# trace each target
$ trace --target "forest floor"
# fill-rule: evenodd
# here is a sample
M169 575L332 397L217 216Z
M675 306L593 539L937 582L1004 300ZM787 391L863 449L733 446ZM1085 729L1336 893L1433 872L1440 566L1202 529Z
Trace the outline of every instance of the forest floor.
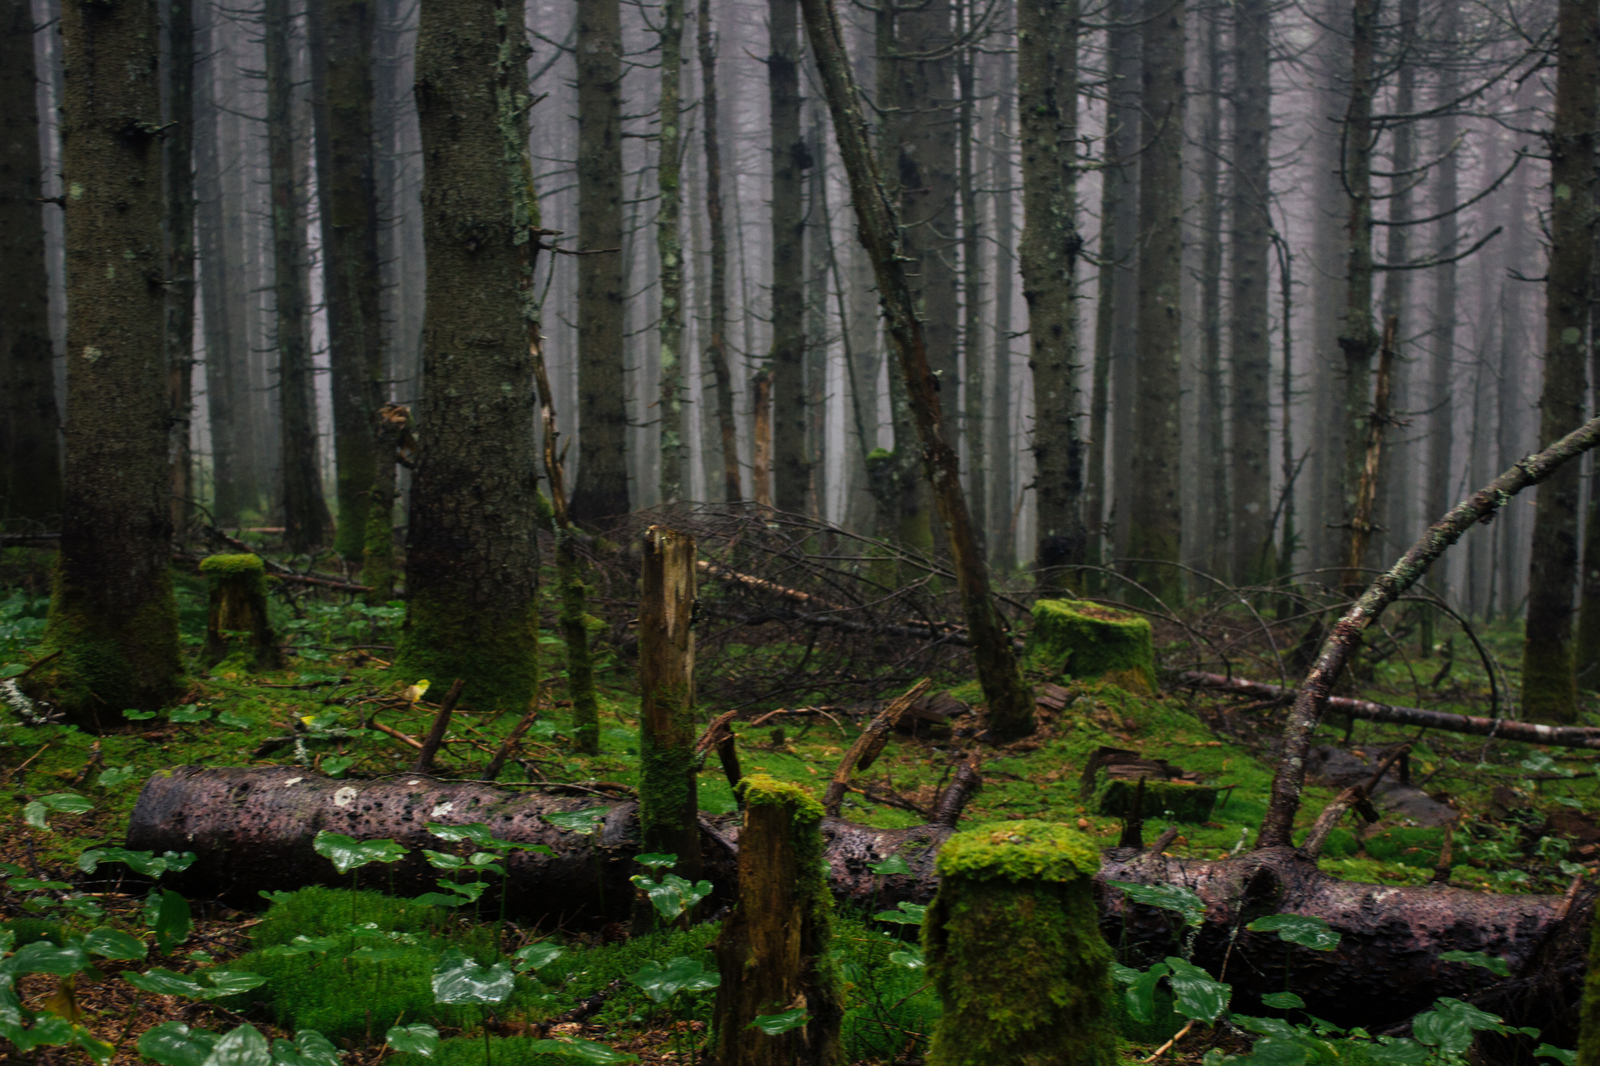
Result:
M59 1012L114 1048L114 1063L138 1063L137 1042L152 1027L172 1022L220 1033L249 1020L271 1037L292 1038L296 1029L326 1032L354 1066L430 1061L383 1044L392 1023L432 1022L444 1038L430 1062L450 1066L572 1061L688 1062L704 1037L712 994L691 989L657 1004L631 976L643 965L687 959L710 969L710 926L629 940L619 928L582 932L498 926L492 916L396 904L319 889L253 914L207 900L189 900L193 920L186 936L141 960L107 961L76 975L31 974L17 981L23 1008ZM139 790L151 774L176 765L261 766L296 762L331 776L379 776L411 769L413 748L364 724L373 719L414 738L425 734L450 679L437 677L420 700L405 696L417 679L389 668L403 610L398 604L373 608L336 594L299 596L292 609L274 596L275 624L291 655L284 670L255 674L233 659L205 672L191 659L190 687L178 703L157 713L126 712L125 724L96 737L67 726L0 723L0 934L53 942L104 925L150 941L159 891L148 879L85 872L84 851L120 845ZM1144 699L1105 685L1072 683L1066 709L1042 712L1036 736L985 752L982 787L964 811L963 826L1025 817L1064 822L1115 845L1122 822L1094 811L1078 787L1085 760L1102 745L1131 749L1193 772L1222 791L1208 821L1180 824L1169 851L1176 856L1220 857L1247 847L1263 816L1280 709L1239 709L1239 701L1178 689ZM1315 741L1358 754L1413 740L1409 771L1413 785L1462 813L1447 877L1452 885L1489 892L1562 892L1582 868L1597 869L1598 755L1340 720L1326 722ZM534 943L557 945L563 957L518 979L517 994L494 1010L408 1006L389 1018L377 987L358 991L335 957L262 953L273 945L350 932L331 918L347 907L374 918L384 935L493 960ZM860 914L842 916L840 942L851 1006L845 1037L851 1062L920 1062L938 1005L914 969L894 962L903 928ZM540 647L550 667L541 717L500 779L507 784L574 784L622 797L637 783L637 693L625 649L602 660L602 754L577 757L565 745L561 645L550 633ZM887 829L920 825L969 741L961 714L929 733L899 735L844 803L843 817ZM1431 647L1388 656L1364 669L1353 690L1373 699L1483 714L1489 677L1461 634L1437 633ZM825 713L782 716L755 728L735 722L744 767L812 787L818 792L869 717L870 708L837 707ZM1320 866L1340 878L1398 886L1434 881L1444 834L1392 810L1373 824L1351 817L1328 843ZM0 678L31 664L46 614L47 555L9 548L0 557ZM437 765L441 776L476 777L517 716L476 713L468 696L458 709ZM182 976L216 971L269 973L259 991L201 997L138 990L118 975L158 969ZM1207 1049L1244 1052L1249 1042L1237 1029L1199 1026L1163 1059L1196 1063ZM184 640L192 657L204 641L204 593L197 575L177 575ZM1176 1014L1152 1024L1122 1021L1124 1058L1144 1059L1182 1026ZM699 780L701 808L719 814L735 809L730 787L712 759ZM1477 637L1504 664L1518 660L1520 633L1504 624L1484 626ZM1158 651L1175 669L1186 669L1183 631L1158 626ZM565 1057L532 1054L511 1037L578 1038ZM1336 792L1314 782L1300 811L1302 832ZM84 1051L61 1046L32 1052L40 1066L84 1060ZM981 698L974 683L949 691L968 707ZM746 724L777 705L743 708ZM311 1007L349 1001L345 1015ZM1600 724L1591 693L1585 724ZM1167 826L1156 816L1146 822L1151 837ZM598 995L598 1010L576 1009Z

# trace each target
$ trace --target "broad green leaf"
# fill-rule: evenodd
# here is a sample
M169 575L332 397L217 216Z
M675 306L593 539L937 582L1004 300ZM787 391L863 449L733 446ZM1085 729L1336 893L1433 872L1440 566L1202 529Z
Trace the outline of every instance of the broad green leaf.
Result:
M1187 925L1197 927L1204 921L1205 904L1197 894L1184 886L1168 884L1147 885L1118 881L1108 881L1110 885L1122 890L1128 898L1139 904L1176 913L1182 916Z
M1484 1030L1497 1032L1503 1029L1502 1019L1496 1015L1482 1011L1464 1002L1448 997L1441 997L1436 1001L1434 1010L1416 1016L1413 1020L1413 1035L1421 1042L1438 1048L1447 1055L1460 1055L1471 1045L1474 1031Z
M908 874L912 871L903 856L896 854L883 861L875 864L869 864L868 869L877 876L902 875Z
M423 854L428 863L436 869L449 870L460 869L466 864L466 860L454 855L427 849L423 849Z
M894 964L910 970L920 970L925 968L926 964L925 956L921 949L911 948L906 950L890 952L889 961Z
M153 1027L142 1034L137 1043L137 1049L141 1055L163 1066L203 1066L218 1040L218 1035L209 1031L193 1029L179 1021L168 1021Z
M499 1004L509 997L513 988L514 976L509 965L503 961L484 967L466 956L459 949L451 948L439 959L434 970L432 981L435 1002L446 1004Z
M674 854L668 854L647 853L634 856L634 862L653 870L667 868L677 865L678 857Z
M101 927L90 931L82 940L83 947L91 954L104 958L120 960L137 960L145 958L147 949L144 943L124 932L106 927Z
M354 757L346 756L334 756L323 759L319 765L322 772L333 778L340 778L349 767L356 761ZM244 721L243 725L251 724Z
M84 797L71 793L54 793L38 797L24 806L24 819L29 825L39 829L48 829L46 818L50 812L77 814L84 813L92 809L92 803Z
M1296 1041L1276 1036L1266 1036L1256 1041L1250 1054L1234 1061L1251 1064L1251 1066L1300 1066L1307 1061L1307 1049Z
M497 841L488 825L481 823L472 823L454 826L430 822L425 824L425 828L433 835L450 842L469 841L480 847L486 847L495 844L511 847L511 841Z
M1141 971L1119 966L1117 972L1118 980L1128 985L1125 994L1125 1001L1130 1014L1135 1020L1146 1023L1154 1019L1154 991L1160 979L1171 972L1166 963L1156 963L1146 970Z
M697 904L712 892L710 881L701 881L694 884L675 874L667 874L663 881L657 883L644 875L634 875L630 879L637 887L646 892L648 899L661 916L669 921L674 920Z
M641 988L650 999L657 1003L663 1003L679 993L686 991L702 991L716 988L720 983L720 974L714 971L707 971L698 960L680 956L670 960L664 965L653 960L646 962L640 970L629 978L632 983Z
M769 1036L780 1035L805 1025L809 1020L809 1016L803 1008L798 1008L776 1014L756 1016L747 1027L756 1029Z
M190 907L186 898L173 890L162 890L153 893L146 902L147 922L156 935L158 948L164 953L169 953L188 938L192 928Z
M1267 1006L1280 1009L1292 1009L1303 1008L1305 1004L1301 997L1291 992L1280 992L1262 996L1262 1002Z
M402 859L407 853L407 849L392 839L360 841L348 836L323 830L316 835L313 842L314 850L332 861L341 875L374 862L391 863Z
M576 1038L544 1039L522 1042L522 1046L530 1053L540 1053L558 1056L568 1061L586 1066L622 1066L639 1061L638 1057L617 1051L603 1044Z
M109 768L100 772L96 779L96 786L102 788L115 788L140 776L140 772L131 763L120 768Z
M241 971L198 971L191 977L159 969L142 974L126 972L121 975L127 982L140 990L153 994L181 996L199 1000L211 1000L251 990L266 982L266 978L258 974Z
M194 852L179 853L168 851L158 856L148 851L134 851L117 847L89 849L81 853L77 860L77 867L87 873L94 873L101 863L121 862L139 875L153 877L159 877L168 871L183 872L198 858Z
M921 925L925 918L927 906L902 901L898 905L898 910L880 912L874 916L875 920L889 923L907 925Z
M1576 1066L1577 1060L1577 1051L1561 1049L1542 1043L1534 1051L1535 1058L1550 1058L1555 1060L1563 1066Z
M1253 921L1246 927L1252 932L1276 932L1283 941L1316 950L1327 951L1336 949L1342 937L1322 918L1308 915L1274 914Z
M52 1014L45 1013L35 1016L29 1029L8 1030L7 1038L21 1050L25 1051L42 1046L57 1046L75 1043L74 1026L65 1019Z
M1174 1010L1186 1017L1200 1021L1213 1022L1224 1012L1231 996L1231 986L1215 980L1203 970L1178 957L1167 957L1165 961L1172 969L1168 979L1176 998Z
M520 960L517 966L518 972L538 971L564 954L562 947L550 942L542 942L524 946L513 953L513 958Z
M169 721L178 724L185 724L209 721L212 712L208 709L195 705L187 705L173 708L168 715Z
M439 1034L435 1028L425 1023L418 1023L413 1025L392 1027L386 1035L386 1044L397 1052L415 1054L425 1058L432 1058L439 1041Z
M1426 1047L1414 1040L1407 1038L1398 1038L1389 1043L1367 1045L1363 1050L1370 1059L1381 1066L1422 1066L1430 1060L1430 1053Z
M58 947L46 941L37 941L25 945L0 964L0 974L20 974L41 973L62 976L74 974L89 966L88 957L81 947L74 945Z
M272 1058L267 1040L253 1025L245 1024L220 1037L202 1066L272 1066Z
M542 815L543 820L560 830L585 834L594 832L610 812L608 808L596 807L577 811Z
M1461 962L1470 965L1482 967L1499 976L1506 977L1510 975L1510 966L1504 958L1489 955L1483 952L1450 951L1441 954L1439 958L1443 961Z
M315 1030L299 1030L292 1041L280 1039L273 1042L271 1051L273 1066L340 1066L341 1060L339 1053L328 1039Z
M463 906L472 901L463 896L446 894L434 892L428 892L412 898L413 902L426 906L436 906L452 908Z

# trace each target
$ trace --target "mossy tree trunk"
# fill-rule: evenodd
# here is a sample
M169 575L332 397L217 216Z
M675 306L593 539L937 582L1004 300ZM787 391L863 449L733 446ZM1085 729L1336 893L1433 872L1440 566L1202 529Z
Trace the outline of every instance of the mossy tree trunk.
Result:
M79 720L92 722L124 708L155 709L177 693L181 674L177 617L169 569L171 526L164 305L158 54L159 32L155 0L67 0L61 12L66 75L63 114L63 166L66 195L66 259L69 314L65 485L61 544L45 642L62 652L47 670L35 673L33 688Z
M641 706L639 802L640 840L645 852L677 855L676 872L692 881L700 875L701 863L699 843L697 782L694 749L696 734L694 715L694 636L691 628L695 597L695 544L692 538L661 526L650 526L644 539L641 566L639 617Z
M536 688L537 582L535 403L533 365L527 341L532 295L523 291L538 219L527 163L529 97L523 0L424 0L420 10L416 86L424 162L423 206L428 298L424 321L422 388L407 560L408 611L397 666L410 678L463 678L471 686L478 709L522 710Z
M315 116L320 227L322 242L335 453L338 520L334 546L348 562L364 560L369 509L379 502L369 494L384 458L377 438L384 376L380 313L379 227L373 144L374 89L371 56L376 7L371 0L311 0L307 7Z
M738 901L714 945L722 980L716 997L717 1061L723 1066L830 1066L844 1061L839 1040L842 1011L837 965L830 956L832 899L824 869L821 806L800 788L758 773L744 779L738 789L745 809L738 862ZM798 1009L806 1011L806 1024L769 1036L752 1027L755 1018Z
M393 598L395 578L394 506L397 495L397 468L401 457L415 448L409 407L387 403L376 412L376 434L377 454L368 501L363 553L363 580L373 591L367 595L369 603L384 604Z
M1592 273L1597 90L1600 86L1597 16L1594 6L1581 0L1563 0L1559 7L1557 39L1558 68L1553 129L1549 137L1552 194L1543 388L1540 404L1540 443L1546 447L1578 426L1582 420L1586 391L1585 344ZM1527 717L1554 722L1576 722L1578 713L1572 642L1574 586L1578 557L1579 468L1571 464L1542 484L1538 492L1529 565L1529 593L1523 664L1523 704Z
M929 972L943 1005L928 1055L929 1066L1110 1066L1117 1061L1110 949L1100 930L1091 879L1101 864L1094 841L1067 828L1035 820L1000 824L955 835L942 846L938 859L939 889L922 928Z
M34 21L28 0L6 0L0 11L0 290L6 295L0 301L0 525L22 521L54 524L60 518L62 503L58 418L49 327L40 163L34 51Z

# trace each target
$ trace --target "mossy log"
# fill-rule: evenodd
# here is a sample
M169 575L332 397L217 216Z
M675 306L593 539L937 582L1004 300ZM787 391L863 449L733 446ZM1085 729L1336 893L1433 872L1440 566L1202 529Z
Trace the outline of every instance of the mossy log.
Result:
M1344 940L1335 952L1290 951L1291 984L1318 1016L1369 1027L1405 1019L1443 994L1466 998L1484 990L1484 971L1464 964L1439 962L1451 950L1482 951L1508 959L1514 975L1533 967L1566 983L1573 1034L1586 948L1561 947L1559 960L1546 952L1564 931L1587 928L1591 910L1558 896L1492 894L1439 885L1387 886L1343 881L1325 874L1293 848L1265 849L1222 860L1180 859L1112 847L1095 877L1102 927L1111 941L1148 945L1153 958L1178 953L1170 913L1126 905L1109 881L1182 884L1199 894L1207 910L1194 944L1196 964L1218 971L1226 956L1237 1008L1246 1011L1255 996L1284 989L1285 947L1274 934L1250 933L1239 926L1263 914L1292 913L1321 916ZM261 889L288 889L311 883L348 884L311 846L321 828L366 839L393 838L413 849L437 844L423 824L487 822L501 838L552 845L554 856L513 853L509 864L508 911L526 921L587 923L627 918L638 846L636 804L405 774L379 780L334 780L297 768L178 768L149 779L131 816L127 845L133 849L193 851L200 857L175 886L192 895L211 895L248 905ZM939 882L934 859L952 830L936 825L888 831L825 817L820 826L831 888L840 904L880 908L932 899ZM726 903L736 889L739 828L736 817L702 817L699 821L706 876ZM416 852L381 875L397 894L432 891L437 874ZM594 808L601 820L594 834L559 830L541 815ZM910 873L879 877L869 867L902 855ZM493 885L483 906L499 909ZM1500 1012L1515 1019L1518 1003Z
M259 556L252 554L220 554L208 557L199 564L199 571L209 579L209 600L204 661L207 666L215 666L240 646L240 638L229 634L245 634L241 645L252 650L258 669L276 669L281 663L281 655L269 621L266 597L264 563Z
M1028 638L1028 656L1036 665L1058 672L1060 676L1080 680L1101 680L1137 694L1148 695L1156 691L1151 625L1145 618L1086 601L1066 600L1039 600L1033 605L1033 625Z
M738 787L744 811L739 851L737 901L714 946L722 980L716 1000L717 1060L720 1066L833 1066L841 1061L840 1030L843 1012L837 963L830 954L833 902L822 868L821 804L799 787L759 774L746 777ZM756 1019L798 1009L806 1012L804 1024L770 1036L753 1027Z
M1016 821L960 832L945 843L936 862L941 881L923 929L928 971L944 1007L928 1052L930 1066L990 1066L1002 1062L1025 1066L1110 1066L1117 1061L1112 1008L1111 951L1100 931L1091 878L1100 865L1100 855L1091 838L1061 826L1039 821Z

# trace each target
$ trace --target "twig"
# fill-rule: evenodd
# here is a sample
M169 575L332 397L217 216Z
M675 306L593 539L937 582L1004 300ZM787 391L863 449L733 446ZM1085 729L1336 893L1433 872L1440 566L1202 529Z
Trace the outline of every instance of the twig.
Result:
M1154 1061L1171 1048L1189 1032L1195 1024L1195 1020L1191 1019L1181 1030L1149 1056L1141 1061L1145 1063L1149 1063Z
M518 743L537 717L539 707L536 695L524 716L507 736L483 772L483 779L491 782L497 779L513 747Z
M457 678L452 684L441 704L429 733L419 750L419 754L413 769L417 773L431 773L433 760L443 739L449 724L452 713L465 685L464 679Z
M837 817L852 773L867 770L886 746L889 734L912 703L928 690L932 683L932 678L924 678L904 694L894 699L858 737L839 764L826 791L823 804L826 815Z
M737 752L737 737L729 727L738 712L729 710L712 721L695 745L695 754L702 763L711 748L715 747L726 778L737 794L737 786L743 775Z
M1405 744L1392 751L1365 782L1345 789L1321 812L1309 832L1302 846L1302 852L1309 859L1315 861L1332 831L1350 808L1365 800L1394 763L1410 751L1410 744Z
M372 718L368 718L368 726L405 743L420 751L423 747L422 742L387 725L376 721Z

